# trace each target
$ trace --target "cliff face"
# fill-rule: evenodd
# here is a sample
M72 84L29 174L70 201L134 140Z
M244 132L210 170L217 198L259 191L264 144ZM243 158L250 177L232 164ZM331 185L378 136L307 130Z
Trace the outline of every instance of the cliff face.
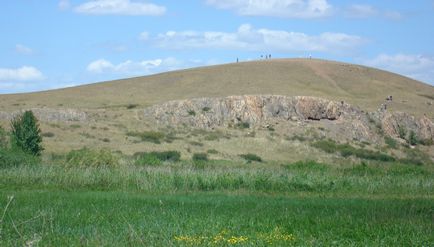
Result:
M277 123L295 123L324 122L324 125L331 134L344 136L348 139L365 140L373 141L383 139L377 131L380 124L385 134L399 138L399 128L404 128L407 132L414 131L420 139L434 139L434 125L427 117L417 119L405 113L393 113L383 112L367 113L344 102L337 102L315 97L309 97L299 96L293 97L270 95L246 95L244 96L233 96L221 98L201 98L177 101L171 101L144 109L145 118L150 121L154 121L159 125L182 126L210 129L218 127L233 126L240 123L248 123L252 128L273 125Z

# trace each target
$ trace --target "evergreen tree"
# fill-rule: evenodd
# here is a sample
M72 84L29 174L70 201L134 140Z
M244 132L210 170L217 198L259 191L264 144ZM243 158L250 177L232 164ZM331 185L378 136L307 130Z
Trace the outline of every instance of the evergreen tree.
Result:
M16 117L11 121L12 137L12 144L26 152L36 156L40 155L43 149L42 144L41 146L42 140L41 131L39 127L38 121L34 115L32 111L26 111L21 115Z

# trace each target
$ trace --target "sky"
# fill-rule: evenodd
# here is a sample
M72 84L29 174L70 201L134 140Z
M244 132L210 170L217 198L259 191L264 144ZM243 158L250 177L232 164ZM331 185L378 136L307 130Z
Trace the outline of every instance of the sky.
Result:
M366 65L398 73L434 85L434 0L285 0L66 0L8 0L0 2L0 93L17 93L47 90L103 81L158 73L179 69L235 62L237 58L241 61L260 59L261 55L270 54L275 58L311 57Z

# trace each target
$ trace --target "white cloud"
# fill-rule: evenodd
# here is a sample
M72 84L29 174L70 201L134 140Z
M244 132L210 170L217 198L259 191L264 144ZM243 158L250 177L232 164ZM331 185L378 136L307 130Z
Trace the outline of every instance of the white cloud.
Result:
M184 68L189 65L184 62L170 57L163 59L146 60L140 61L135 61L129 60L116 64L104 59L100 59L92 62L87 66L87 71L93 73L99 74L104 73L126 75L142 75Z
M382 10L378 9L371 5L361 4L354 4L345 9L344 13L346 17L351 18L362 18L379 17L383 17L387 19L396 20L398 20L402 18L402 14L396 11L386 10Z
M157 5L152 3L142 2L135 2L128 0L91 0L80 5L75 8L75 11L79 13L95 15L144 15L157 16L165 14L166 10L164 6Z
M60 0L58 4L59 9L64 10L69 9L70 5L70 4L69 0Z
M370 60L363 61L366 65L383 69L397 73L419 80L430 83L434 85L434 57L425 56L421 55L403 54L389 55L385 54L381 54L376 57Z
M147 41L149 39L150 35L148 32L143 32L141 33L139 38L141 39L139 40Z
M347 17L356 18L365 18L375 16L380 13L379 12L377 9L370 5L355 4L348 7L348 9L346 11L346 15Z
M15 49L16 52L24 55L30 55L34 52L33 51L32 49L21 44L16 44Z
M245 24L239 27L237 31L232 33L222 32L173 31L169 31L158 35L156 37L150 38L148 42L152 42L158 47L166 49L201 49L205 48L235 50L259 51L282 52L322 52L339 53L351 51L365 42L364 39L358 36L341 33L335 33L327 32L314 36L303 33L279 30L261 29L254 29L251 25Z
M252 16L268 16L288 18L316 18L329 16L333 10L332 6L325 0L206 0L207 4L214 6L221 9L228 9L236 11L239 15Z
M29 66L23 66L23 67L15 69L5 68L0 68L0 82L5 81L9 83L11 82L9 81L31 81L40 80L44 78L43 74L37 69L33 67Z

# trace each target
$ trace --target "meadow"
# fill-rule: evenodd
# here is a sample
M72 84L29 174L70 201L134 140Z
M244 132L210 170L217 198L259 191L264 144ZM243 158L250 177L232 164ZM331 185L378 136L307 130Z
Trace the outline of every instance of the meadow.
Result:
M41 162L1 167L0 172L0 246L26 245L31 246L264 246L431 246L434 242L434 174L431 166L372 161L342 165L326 164L310 161L290 163L267 161L194 160L186 159L159 162L152 165L139 163L139 157L129 157L111 153L99 153L106 156L106 164L92 163L90 158L85 165L74 159L74 155L44 157Z

